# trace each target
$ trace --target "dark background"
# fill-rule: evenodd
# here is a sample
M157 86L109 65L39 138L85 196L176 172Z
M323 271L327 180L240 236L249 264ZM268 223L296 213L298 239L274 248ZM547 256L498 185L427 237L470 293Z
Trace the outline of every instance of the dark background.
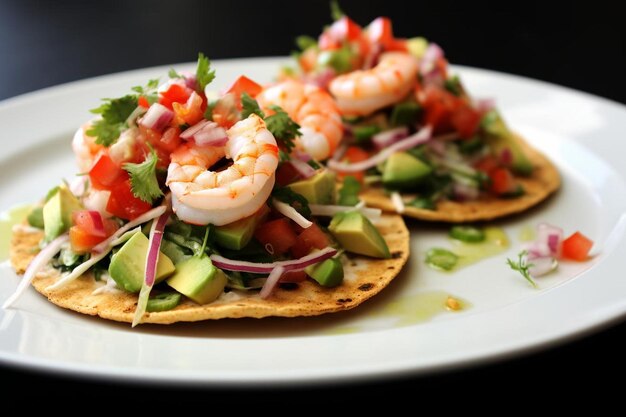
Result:
M254 56L287 55L294 47L292 39L299 34L317 35L330 18L326 1L118 1L22 1L0 0L0 99L61 83L124 70L196 60L197 51L203 51L213 59ZM396 35L407 37L421 35L440 43L451 62L528 76L582 90L626 103L626 62L625 55L626 29L620 13L599 2L569 2L567 6L555 6L543 1L527 1L510 6L508 2L396 1L342 0L342 7L357 23L366 24L378 15L387 15L393 19ZM362 405L375 401L427 401L437 394L476 389L490 395L496 392L516 397L523 402L564 389L569 395L605 385L612 376L620 378L624 371L623 346L626 324L619 324L594 335L547 351L500 363L426 377L368 383L350 386L264 392L258 390L197 392L189 389L174 393L167 402L180 403L190 399L239 403L243 397L246 403L294 400ZM65 396L109 398L113 401L162 398L177 387L159 388L131 387L38 374L0 366L0 377L17 393L45 396L63 390ZM441 413L471 411L463 407L442 404Z

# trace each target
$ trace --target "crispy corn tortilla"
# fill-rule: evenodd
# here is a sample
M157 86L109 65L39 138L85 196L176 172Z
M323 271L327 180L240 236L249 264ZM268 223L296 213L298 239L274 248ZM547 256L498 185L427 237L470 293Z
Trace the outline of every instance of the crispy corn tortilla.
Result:
M382 290L399 272L409 257L409 233L401 216L385 214L378 226L388 245L393 257L385 260L350 255L344 267L345 275L344 283L336 288L325 288L309 280L296 284L289 284L289 288L278 287L269 298L263 301L256 292L250 293L235 291L223 294L216 302L205 305L199 305L187 299L170 311L146 313L142 322L147 323L169 324L182 321L196 321L229 318L260 318L272 316L292 317L301 316L311 316L347 310L357 306ZM89 275L83 276L62 289L52 292L45 291L47 287L55 282L60 276L57 270L49 268L34 279L32 284L36 290L45 296L54 304L81 313L121 322L132 322L138 295L116 290L93 295L93 291L104 285ZM43 233L25 228L16 228L12 237L10 256L11 262L17 273L22 274L35 254Z
M515 198L498 198L494 196L484 196L475 201L458 202L446 200L438 202L436 210L429 210L406 206L404 215L422 220L456 223L486 221L522 212L542 202L559 188L561 182L558 170L545 156L525 142L521 137L516 136L524 151L530 160L534 167L532 175L528 177L515 177L524 188L526 194ZM387 211L395 211L395 207L389 197L381 187L371 187L361 194L361 198L370 206L380 208Z

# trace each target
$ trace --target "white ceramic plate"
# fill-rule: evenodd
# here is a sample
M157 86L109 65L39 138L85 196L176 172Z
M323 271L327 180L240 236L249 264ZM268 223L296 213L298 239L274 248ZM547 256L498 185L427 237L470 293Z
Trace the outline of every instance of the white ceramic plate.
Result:
M17 311L0 311L0 362L44 370L100 377L213 384L302 383L348 380L422 372L490 360L544 347L590 330L622 316L626 311L626 281L622 278L626 248L623 238L626 198L624 155L626 151L626 107L607 100L533 80L482 70L458 67L458 71L475 97L494 97L511 125L556 162L565 182L559 193L543 205L523 215L498 223L509 235L512 247L504 254L447 275L424 267L422 254L434 245L446 245L446 229L410 221L412 256L406 268L383 293L353 311L316 318L294 319L232 320L160 327L145 325L131 331L130 326L83 316L57 308L31 289L19 302ZM96 106L100 98L122 95L132 86L144 84L148 79L165 75L169 66L123 73L71 83L0 102L0 125L2 129L2 152L0 156L0 210L38 199L63 177L70 178L75 171L70 142L74 130L90 116L87 110ZM586 263L564 263L556 274L539 280L540 290L533 289L504 265L505 259L518 253L520 231L541 221L553 222L569 232L581 230L596 242L597 257ZM243 72L260 81L270 81L283 59L248 59L214 62L217 70L216 88L222 88ZM470 301L473 307L457 313L443 311L430 320L420 321L428 312L428 302L447 293ZM0 304L13 292L19 280L6 264L0 271Z

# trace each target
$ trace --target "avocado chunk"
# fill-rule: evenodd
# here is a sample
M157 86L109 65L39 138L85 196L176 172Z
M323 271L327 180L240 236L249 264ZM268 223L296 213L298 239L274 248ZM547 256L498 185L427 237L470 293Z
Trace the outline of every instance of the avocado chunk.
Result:
M79 201L70 191L65 185L61 185L58 189L48 200L43 207L43 216L45 237L46 241L50 241L69 230L72 224L72 212L83 209Z
M358 254L379 258L390 258L390 252L386 243L374 225L359 211L336 213L329 226L329 230L335 238L343 247L347 251Z
M428 42L425 38L421 37L415 37L407 40L407 48L410 54L419 59L421 59L425 52L428 46Z
M310 204L335 204L335 174L328 170L324 170L305 180L298 181L288 185L290 189L306 198Z
M227 282L227 278L223 271L214 266L209 257L203 256L201 257L193 257L184 261L177 265L176 273L166 281L169 286L186 296L198 304L207 304L217 299L222 292Z
M399 152L391 155L385 164L382 173L382 180L383 184L386 188L397 189L402 189L413 188L429 175L432 171L431 167L420 160L405 152Z
M145 267L147 254L149 245L149 241L147 237L141 233L136 233L112 256L108 272L120 288L132 293L136 293L140 291L145 277ZM155 280L155 283L159 283L175 271L174 265L169 257L168 257L160 251Z
M234 250L240 250L248 245L253 236L255 230L258 225L264 221L270 211L266 205L264 205L256 213L251 216L247 217L226 225L218 226L213 229L213 235L217 244L224 248Z
M331 258L310 266L305 269L306 274L316 281L322 286L327 287L334 287L339 285L342 283L344 276L343 266L340 260L335 258Z
M493 110L484 116L482 126L485 133L486 142L495 157L501 161L504 152L510 152L511 160L509 166L514 173L526 176L532 174L533 166L528 157L498 112Z
M323 68L328 67L333 68L338 73L343 73L352 70L352 62L355 54L348 48L343 48L339 49L321 51L318 56L317 61L318 66Z

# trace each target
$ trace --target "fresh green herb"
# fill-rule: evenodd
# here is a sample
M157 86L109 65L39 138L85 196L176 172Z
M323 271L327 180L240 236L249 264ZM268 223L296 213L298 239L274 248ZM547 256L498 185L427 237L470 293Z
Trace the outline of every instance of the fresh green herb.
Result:
M289 154L283 150L281 149L280 148L278 152L279 154L279 162L281 163L289 161L291 158Z
M423 197L418 197L406 204L408 205L419 209L430 210L436 210L436 204L433 198Z
M241 97L242 109L241 118L244 119L248 118L251 114L255 114L264 119L266 114L261 110L259 105L257 101L250 96L247 92L242 92Z
M331 16L333 20L338 20L342 18L345 14L340 8L338 0L331 0L330 2Z
M317 64L322 67L331 67L336 73L340 74L348 72L352 70L355 53L350 47L348 44L339 49L323 51L318 55Z
M494 123L500 119L500 117L497 111L495 110L490 110L483 116L480 123L480 127L483 129L486 129Z
M317 46L317 40L314 38L309 36L303 35L302 36L298 36L295 41L298 47L301 51L304 51L309 48Z
M140 96L144 96L150 105L158 101L158 96L157 91L159 80L158 78L149 80L146 86L135 86L130 89L135 92Z
M484 230L476 227L470 226L457 225L452 227L449 233L450 237L454 239L459 240L464 242L473 243L481 242L485 240L485 234Z
M288 153L291 153L292 149L295 147L294 138L301 135L300 126L292 120L289 116L280 106L274 105L268 107L276 113L273 114L265 118L267 128L273 135L281 145L285 148Z
M534 265L527 262L527 255L528 253L525 249L518 254L518 258L517 262L507 258L507 263L509 267L513 270L518 272L535 288L537 288L537 284L532 278L528 269Z
M523 186L521 184L517 184L514 190L501 194L500 195L501 198L516 198L521 196L525 194L525 190Z
M306 163L314 169L317 170L322 168L322 166L317 162L313 159L311 159Z
M356 206L360 200L358 196L361 189L361 185L355 177L351 176L346 176L344 179L343 184L341 188L338 193L338 204L345 206Z
M174 69L172 67L168 72L169 79L170 78L172 79L177 78L185 78Z
M212 82L215 77L215 71L210 69L210 60L203 53L199 53L196 74L197 87L200 92L204 91L206 86Z
M390 122L392 126L413 126L417 122L422 110L421 106L416 102L408 101L397 104L393 107L392 112L390 118Z
M212 224L211 226L210 224L206 226L206 228L202 244L200 251L200 256L204 255L207 247L207 243L209 238L210 232L212 228Z
M352 131L356 140L356 144L363 144L369 142L372 136L380 132L381 128L376 125L367 125L363 126L357 126L353 127Z
M194 256L199 256L202 252L202 242L200 239L193 237L185 236L172 232L166 231L164 234L165 239L169 240L177 245L190 250L193 252Z
M308 204L308 200L303 196L295 192L288 187L275 187L272 193L272 197L278 200L288 204L294 208L302 215L308 219L311 215L311 211Z
M130 177L131 185L134 196L148 203L153 203L153 201L163 195L157 179L156 166L158 159L155 150L151 147L151 153L141 164L131 163L127 163L123 165L123 169L129 173Z
M102 276L106 273L108 273L108 270L103 268L95 267L93 267L93 274L95 281L99 282L100 281L102 280Z
M107 147L115 143L122 131L128 127L126 121L133 111L137 108L138 102L137 96L133 95L127 95L117 99L104 99L105 103L99 107L90 111L95 114L100 114L102 118L93 122L92 126L86 133L90 136L96 137L95 143Z
M181 298L181 294L176 292L165 292L154 296L148 299L146 307L146 312L158 312L170 310L176 307L180 302Z
M446 249L440 248L432 248L427 251L426 256L425 262L434 269L438 269L448 271L452 270L456 266L459 257L454 253Z
M454 95L458 97L462 95L463 91L463 88L459 78L457 75L455 75L445 80L444 84L444 88Z
M473 154L483 149L485 145L484 140L478 135L468 140L459 141L458 148L460 153L467 155L469 154Z

